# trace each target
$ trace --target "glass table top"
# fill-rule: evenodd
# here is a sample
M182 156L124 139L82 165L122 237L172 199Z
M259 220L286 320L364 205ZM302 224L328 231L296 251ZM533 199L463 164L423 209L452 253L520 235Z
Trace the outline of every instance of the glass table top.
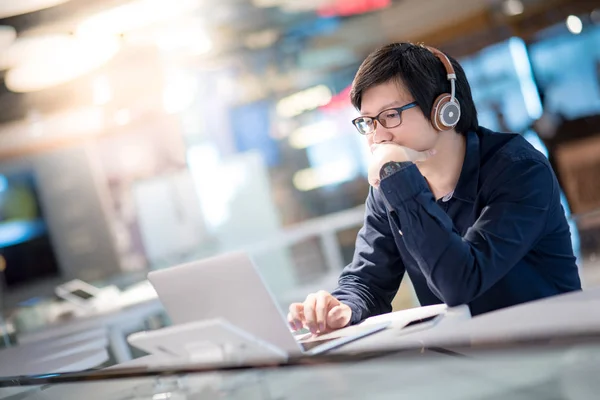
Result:
M447 349L416 349L388 352L384 351L343 356L304 357L279 365L258 365L251 367L204 369L192 366L175 367L159 370L141 368L115 369L69 374L14 378L3 378L0 382L0 398L36 400L47 399L181 400L210 399L384 399L391 398L414 399L484 399L488 400L553 399L597 399L600 392L600 337L588 337L480 348L470 347Z

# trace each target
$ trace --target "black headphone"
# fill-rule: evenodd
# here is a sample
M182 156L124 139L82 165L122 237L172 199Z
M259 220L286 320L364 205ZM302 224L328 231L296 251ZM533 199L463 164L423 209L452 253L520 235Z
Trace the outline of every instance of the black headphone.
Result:
M433 127L439 131L445 131L453 129L458 123L460 119L461 113L460 105L455 96L455 91L456 75L453 67L447 56L439 50L435 48L426 46L426 48L442 62L446 70L447 78L450 82L451 86L451 92L439 95L434 101L431 114L431 119Z

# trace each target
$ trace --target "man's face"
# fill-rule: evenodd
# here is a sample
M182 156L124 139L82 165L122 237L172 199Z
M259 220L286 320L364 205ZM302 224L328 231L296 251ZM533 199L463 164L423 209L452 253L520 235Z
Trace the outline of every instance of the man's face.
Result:
M434 148L438 139L438 134L418 106L403 111L401 115L402 124L393 128L386 128L378 122L375 132L367 136L369 147L373 150L377 144L386 143L394 143L418 151L426 151ZM363 94L361 106L361 115L365 116L374 117L387 109L401 107L414 101L412 97L401 85L394 81L389 81L366 90Z

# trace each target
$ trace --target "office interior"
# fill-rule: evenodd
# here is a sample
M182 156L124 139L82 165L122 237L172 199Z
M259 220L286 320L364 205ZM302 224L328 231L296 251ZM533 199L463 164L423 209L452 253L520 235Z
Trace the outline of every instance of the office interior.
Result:
M378 46L395 41L412 41L437 47L460 60L471 83L481 125L497 131L521 133L550 159L561 184L584 289L600 284L600 5L590 0L206 0L21 0L0 3L0 308L3 347L15 347L55 328L89 316L56 294L56 287L76 279L127 298L126 306L105 311L113 315L144 303L148 307L129 316L118 334L125 335L170 325L145 278L148 272L233 251L248 251L282 309L319 289L332 290L343 267L351 261L369 187L366 177L369 150L350 122L358 113L349 102L350 83L363 58ZM103 368L142 356L137 348L109 346ZM396 311L420 306L406 276L392 305Z

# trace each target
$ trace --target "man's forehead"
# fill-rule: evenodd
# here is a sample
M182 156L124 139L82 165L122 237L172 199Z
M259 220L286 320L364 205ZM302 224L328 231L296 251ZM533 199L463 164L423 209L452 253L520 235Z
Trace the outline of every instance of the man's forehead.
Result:
M396 82L388 82L371 87L363 93L361 104L361 114L372 114L380 111L386 108L387 106L392 107L409 103L413 101L410 95L404 87L404 86Z

